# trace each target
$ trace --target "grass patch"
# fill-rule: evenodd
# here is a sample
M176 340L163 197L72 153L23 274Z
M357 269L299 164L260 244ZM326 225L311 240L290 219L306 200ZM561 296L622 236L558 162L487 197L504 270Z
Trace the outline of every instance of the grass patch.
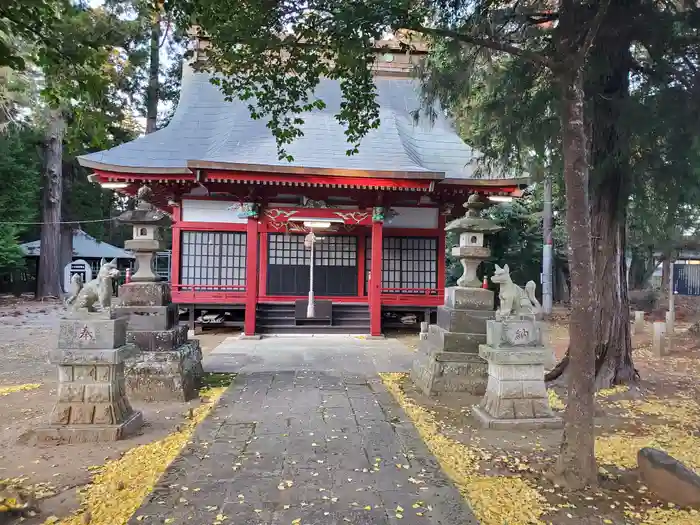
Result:
M235 374L225 373L205 373L202 378L202 388L217 388L228 387L233 381L235 377Z

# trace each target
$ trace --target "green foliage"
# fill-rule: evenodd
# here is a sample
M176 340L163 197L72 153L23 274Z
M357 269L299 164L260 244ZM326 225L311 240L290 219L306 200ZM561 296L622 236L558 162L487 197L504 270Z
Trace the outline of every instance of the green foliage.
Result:
M0 6L0 66L9 66L16 70L23 70L26 65L25 58L21 50L21 42L33 42L38 41L47 46L52 46L55 42L56 35L54 31L54 25L58 22L60 9L63 0L23 0L3 2Z
M475 60L472 51L451 41L439 40L433 42L430 54L420 70L425 105L432 106L436 101L449 110L462 137L484 155L480 171L487 167L489 171L505 168L514 173L529 173L535 181L540 181L546 173L562 174L560 121L557 110L557 94L554 88L551 72L511 56L490 57L486 60Z
M538 185L533 192L518 200L493 206L484 211L484 215L502 227L502 230L490 236L487 241L492 254L480 267L478 273L479 279L492 276L495 264L508 264L514 281L521 284L533 279L538 285L538 294L541 290L539 286L542 267L543 234L542 221L542 198L541 185ZM554 248L553 252L554 266L567 263L567 240L561 237L564 227L561 217L555 217L553 234ZM447 286L453 286L462 273L462 267L458 260L450 254L451 247L458 244L458 237L453 234L447 238ZM489 288L496 290L496 286L489 282Z
M34 130L28 127L12 125L0 137L0 269L6 270L18 267L22 264L22 253L17 243L25 228L18 225L1 223L31 222L38 221L40 177L40 160L37 147L38 138Z
M146 117L146 98L149 75L149 51L151 35L151 26L158 3L150 0L106 0L105 9L123 21L128 39L123 48L124 56L124 69L118 87L128 99L131 106L140 116ZM158 116L159 128L167 124L171 118L179 98L182 65L184 36L183 28L176 26L171 16L167 15L161 18L160 27L161 36L159 44L161 59L166 55L170 62L159 74L160 85L157 97L164 107Z
M65 0L45 1L29 0L47 9L40 13L28 5L22 22L28 32L23 32L13 21L23 2L0 6L0 40L14 43L13 52L25 60L12 62L16 69L0 68L0 129L6 120L22 119L23 140L16 140L17 130L0 137L0 221L40 222L41 161L41 153L47 108L61 108L67 124L63 152L63 189L62 220L71 221L98 239L121 245L126 235L124 226L102 221L116 215L122 204L119 197L87 181L88 170L79 166L76 157L87 152L110 148L137 137L139 129L133 115L143 106L144 86L148 55L144 47L149 37L152 3L146 1L110 2L103 8L92 8L84 3ZM15 241L36 240L39 236L39 227L5 228L0 234L7 243L7 253L19 254ZM172 99L179 93L179 83L171 79L166 96ZM41 38L32 36L32 31L39 27L46 30ZM141 11L134 17L131 9L135 4ZM166 31L168 42L173 42L172 31ZM37 20L30 19L35 14L42 14ZM4 63L0 45L0 64Z

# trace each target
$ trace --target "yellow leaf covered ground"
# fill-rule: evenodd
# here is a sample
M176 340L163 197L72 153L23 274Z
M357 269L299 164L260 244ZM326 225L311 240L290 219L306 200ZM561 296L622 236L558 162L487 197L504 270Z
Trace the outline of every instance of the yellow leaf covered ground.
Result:
M92 483L80 494L82 502L81 509L66 519L60 521L60 525L84 525L84 515L90 513L90 525L125 525L147 496L170 463L175 459L191 437L196 427L210 412L226 388L220 387L202 391L200 395L209 399L206 403L194 409L192 418L185 423L180 430L172 433L160 440L134 448L125 453L120 459L106 463L94 477Z
M15 392L26 391L37 389L41 387L41 383L31 383L27 384L7 386L0 387L0 396L5 396Z
M522 478L514 475L504 476L487 476L477 471L480 454L461 443L442 434L434 417L429 411L412 401L404 392L401 386L407 375L402 373L385 373L380 375L386 387L411 419L418 432L447 475L451 478L464 497L468 500L476 516L483 525L522 525L541 523L540 518L544 512L545 498L540 494Z

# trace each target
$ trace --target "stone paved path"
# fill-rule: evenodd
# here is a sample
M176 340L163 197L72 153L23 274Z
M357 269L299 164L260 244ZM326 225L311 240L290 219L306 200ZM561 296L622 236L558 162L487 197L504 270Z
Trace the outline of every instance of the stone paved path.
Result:
M234 336L225 340L205 358L204 364L205 370L219 372L264 372L293 370L326 371L335 375L342 373L360 374L372 376L379 372L405 372L410 370L415 354L399 342L392 339L369 340L356 336L327 336L325 337L275 337L258 340L240 340Z
M213 524L330 525L337 524L456 525L477 523L458 492L445 476L408 419L376 375L297 370L241 373L208 418L197 429L193 442L171 466L149 498L128 524Z

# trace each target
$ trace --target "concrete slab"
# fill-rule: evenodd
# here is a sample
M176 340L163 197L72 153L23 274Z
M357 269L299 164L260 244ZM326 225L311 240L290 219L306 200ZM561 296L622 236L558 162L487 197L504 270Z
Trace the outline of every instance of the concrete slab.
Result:
M204 369L209 372L230 373L274 372L303 370L341 374L355 374L365 376L373 376L380 372L409 372L416 354L397 341L390 339L370 340L363 336L341 336L335 335L321 338L293 338L277 337L258 340L242 340L236 337L229 337L208 354L203 363Z

